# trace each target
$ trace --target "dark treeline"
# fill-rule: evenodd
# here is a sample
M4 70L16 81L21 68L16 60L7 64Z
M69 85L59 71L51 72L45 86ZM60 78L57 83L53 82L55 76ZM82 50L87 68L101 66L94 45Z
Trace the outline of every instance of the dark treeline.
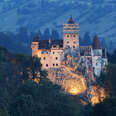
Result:
M99 83L105 88L109 95L109 97L102 102L94 106L89 105L85 106L81 106L79 99L77 96L72 96L64 94L60 86L52 84L46 77L47 77L47 72L41 70L41 68L40 59L31 57L26 55L16 54L11 53L6 49L0 47L0 116L27 116L25 115L32 116L66 116L64 115L71 116L116 116L116 52L115 50L113 54L108 54L109 64L106 68L106 70L104 74L103 72L100 78ZM57 35L57 36L56 40L59 36L57 32L55 31L50 32L49 29L46 29L45 32L46 35L40 31L37 32L39 33L34 33L28 34L26 30L23 27L17 34L7 33L0 33L0 41L1 41L6 45L4 46L11 44L9 40L13 40L12 48L16 50L17 50L18 43L19 45L23 41L23 45L25 43L31 44L30 43L33 37L34 36L38 34L40 35L40 39L45 39L50 37L53 39L50 34ZM90 38L90 34L86 33L84 37L81 41L85 40L83 39ZM38 84L34 82L35 78L41 82ZM31 39L27 40L23 40L23 39L24 38L28 38L27 37ZM90 40L87 44L87 45L91 43L91 41ZM39 72L40 76L38 78L38 74ZM16 38L19 37L20 35L20 38ZM14 43L17 42L17 44ZM4 39L5 41L2 40ZM16 39L17 41L14 40Z
M22 27L18 29L16 33L10 32L11 31L7 32L0 32L0 46L4 47L15 53L22 53L31 54L31 44L32 40L35 36L39 36L40 39L46 40L50 39L54 40L59 39L63 39L63 35L60 35L58 31L54 29L51 29L47 28L43 30L44 31L39 30L35 32L30 32L26 27ZM81 46L85 46L92 45L93 41L93 37L92 39L91 34L90 32L85 32L85 34L84 35L79 37L80 43ZM99 38L101 42L101 46L104 48L108 48L106 40Z
M19 54L15 55L8 52L7 49L1 48L0 49L0 116L83 116L83 114L81 111L82 107L81 105L78 97L74 96L67 95L63 93L61 87L57 85L53 84L46 78L47 74L47 72L41 70L41 68L40 59L36 58L33 58L29 56ZM34 79L38 79L39 77L39 84L34 82ZM37 76L38 72L41 75Z
M84 35L79 37L79 41L81 46L88 46L93 44L93 40L96 35L93 36L93 38L90 32L85 32L85 34ZM107 40L103 38L99 37L99 36L98 34L99 41L100 39L101 47L103 48L109 48L108 43L107 45ZM110 51L114 50L111 48L110 50L108 49L108 51L112 52ZM113 46L111 43L110 44Z
M86 106L82 106L78 97L76 96L71 96L63 93L63 92L60 86L53 84L46 78L47 74L47 72L41 70L41 68L40 59L31 57L26 55L16 54L18 55L8 52L8 50L4 48L0 48L0 116L27 116L25 115L32 116L66 116L64 115L71 116L115 116L116 114L116 72L115 74L116 68L116 60L114 56L116 56L115 52L111 55L109 59L113 56L114 60L109 60L110 64L108 65L106 73L102 74L101 77L100 82L102 85L107 91L109 95L109 97L102 102L94 106L90 104ZM39 84L34 82L35 79L38 79L40 81ZM37 75L39 72L40 76L38 77ZM115 64L114 62L115 59Z
M7 32L0 32L0 46L4 47L8 49L13 52L18 53L22 53L31 54L31 42L34 36L40 36L40 39L60 39L60 38L59 34L57 30L53 29L52 28L51 32L49 28L46 28L42 33L39 29L37 32L30 32L26 29L28 28L22 27L19 29L18 29L16 33L10 32L11 31Z
M82 38L80 35L79 41L80 39L80 44L81 46L85 46L92 45L92 42L93 38L92 40L91 36L89 32L85 32L84 36Z
M109 97L102 102L94 106L89 105L85 106L81 106L79 99L77 96L72 96L64 94L60 86L52 84L46 77L47 76L47 72L41 70L41 68L40 59L30 57L30 56L18 54L16 55L8 52L8 50L4 48L0 48L0 116L27 116L25 115L32 116L65 116L63 115L72 116L115 116L116 114L116 62L116 58L115 60L116 53L110 54L109 59L110 64L107 66L107 70L106 73L102 74L101 77L100 82L102 85L107 91L109 95ZM33 81L38 78L37 73L40 73L39 79L40 83L38 84Z
M108 97L102 102L101 102L98 104L92 107L91 110L86 110L89 111L88 116L116 116L116 49L112 54L108 54L108 58L109 62L108 66L106 67L106 71L103 73L102 74L98 82L100 84L104 87L108 95ZM89 105L85 108L89 109L90 108Z

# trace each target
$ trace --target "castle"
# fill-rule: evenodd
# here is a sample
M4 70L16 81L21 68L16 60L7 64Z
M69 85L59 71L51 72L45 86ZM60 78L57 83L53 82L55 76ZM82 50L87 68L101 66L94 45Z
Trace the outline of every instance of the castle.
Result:
M68 23L63 25L63 39L61 40L51 40L53 39L45 40L41 40L37 37L34 38L32 42L31 49L32 47L32 54L33 58L35 56L41 59L42 69L49 70L53 69L57 69L61 67L62 66L62 62L64 58L66 49L71 49L69 50L73 51L78 49L78 53L81 59L84 60L87 68L87 71L93 71L94 75L98 76L99 77L101 73L101 72L108 63L107 59L106 50L107 49L102 49L100 45L100 40L99 42L98 36L95 36L94 41L93 39L93 44L88 46L80 46L79 43L79 24L75 23L72 17L71 16L68 22Z

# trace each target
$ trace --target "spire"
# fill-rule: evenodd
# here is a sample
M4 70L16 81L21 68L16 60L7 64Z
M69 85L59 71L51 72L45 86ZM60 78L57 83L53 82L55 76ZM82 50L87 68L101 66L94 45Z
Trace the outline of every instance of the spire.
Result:
M33 38L33 42L39 42L39 38L40 37L36 36Z
M99 39L97 35L94 37L93 44L93 49L101 49L101 47Z
M74 21L71 14L70 20L69 18L68 24L74 24Z

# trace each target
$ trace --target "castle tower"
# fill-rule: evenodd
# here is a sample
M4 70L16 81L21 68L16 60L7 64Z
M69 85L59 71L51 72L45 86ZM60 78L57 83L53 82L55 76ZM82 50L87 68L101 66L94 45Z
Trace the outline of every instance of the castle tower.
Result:
M64 35L63 40L63 48L66 49L64 48L69 48L74 49L79 47L79 33L77 32L79 32L78 28L79 28L78 24L75 23L72 17L73 16L71 16L68 22L68 23L63 25L63 37Z
M95 56L102 56L102 51L99 39L97 35L94 37L93 43L92 47L93 46L94 57Z
M97 34L94 38L93 43L93 49L101 49L100 41L99 40L99 39Z
M32 58L34 56L38 56L38 52L39 44L39 38L38 37L34 37L34 38L31 45L32 51Z

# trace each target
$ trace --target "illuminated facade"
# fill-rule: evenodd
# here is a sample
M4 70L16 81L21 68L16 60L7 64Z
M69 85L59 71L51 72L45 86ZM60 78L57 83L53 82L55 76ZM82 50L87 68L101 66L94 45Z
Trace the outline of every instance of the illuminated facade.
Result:
M56 69L61 68L63 59L64 59L65 53L66 50L69 49L72 51L79 49L78 50L80 56L80 58L83 62L82 66L86 67L86 71L91 73L89 74L91 75L95 75L98 77L99 77L103 68L107 65L107 61L106 50L101 49L100 43L98 38L97 36L94 38L93 45L87 46L80 46L79 43L79 24L75 23L72 17L71 16L68 22L68 23L63 25L63 39L61 40L50 40L52 39L46 40L41 40L37 37L34 38L32 42L31 49L32 47L32 54L33 58L35 56L41 59L42 69L48 70L52 69Z
M79 47L79 35L78 31L79 33L78 27L79 29L78 24L75 24L75 23L72 17L71 17L68 22L68 23L63 25L63 35L64 33L63 37L64 35L63 42L63 49L67 48L71 48L72 50Z

